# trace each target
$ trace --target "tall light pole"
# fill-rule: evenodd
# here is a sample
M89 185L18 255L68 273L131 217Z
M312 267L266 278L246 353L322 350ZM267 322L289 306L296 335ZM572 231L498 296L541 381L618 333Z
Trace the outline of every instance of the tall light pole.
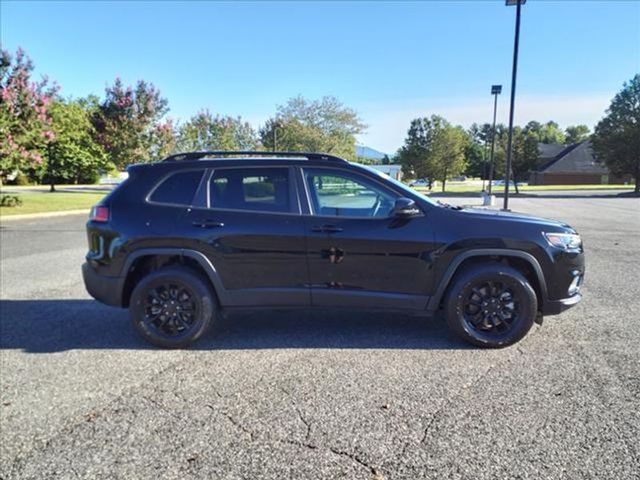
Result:
M497 98L500 93L502 89L502 85L492 85L491 90L491 94L494 95L494 104L493 121L492 128L491 153L490 160L489 183L488 192L491 196L493 178L495 167L494 155L495 149L496 124L497 108Z
M516 19L513 60L510 103L509 124L506 168L505 175L505 188L503 209L508 211L509 191L509 187L512 165L512 150L513 128L514 111L516 84L519 41L521 11L521 7L527 0L506 0L506 6L511 6L516 5Z
M275 120L273 124L273 152L277 152L278 129L280 129L280 133L282 133L283 128L281 124L280 120Z

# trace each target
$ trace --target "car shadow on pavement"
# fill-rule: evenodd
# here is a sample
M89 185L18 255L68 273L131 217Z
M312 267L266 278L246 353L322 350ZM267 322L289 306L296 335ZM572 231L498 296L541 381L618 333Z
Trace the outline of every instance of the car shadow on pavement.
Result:
M213 329L190 349L205 350L325 348L347 349L351 348L372 349L465 349L472 348L450 334L444 321L439 318L428 319L388 313L367 313L350 311L284 311L267 310L253 313L236 313L220 318ZM81 349L155 349L138 337L130 323L127 311L102 305L92 300L0 300L0 349L17 349L32 353L45 353Z

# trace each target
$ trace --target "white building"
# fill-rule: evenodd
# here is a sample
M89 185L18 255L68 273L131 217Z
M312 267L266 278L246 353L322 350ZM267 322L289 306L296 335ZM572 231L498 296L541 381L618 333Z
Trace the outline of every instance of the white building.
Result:
M401 165L395 164L390 164L386 165L367 165L370 167L382 172L391 177L399 181L401 180L402 174Z

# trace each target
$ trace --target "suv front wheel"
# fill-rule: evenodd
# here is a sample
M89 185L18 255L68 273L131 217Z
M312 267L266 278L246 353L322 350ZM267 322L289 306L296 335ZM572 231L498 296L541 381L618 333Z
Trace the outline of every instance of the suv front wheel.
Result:
M465 270L455 277L446 300L446 315L449 328L463 339L475 345L492 348L499 348L514 344L525 336L531 328L535 320L538 308L536 293L526 278L516 269L500 263L493 263L484 265L476 265Z
M143 338L154 345L166 348L182 348L197 340L207 331L212 322L216 307L215 297L209 286L200 276L188 269L179 267L169 267L148 274L137 284L132 293L130 304L130 315L134 327Z

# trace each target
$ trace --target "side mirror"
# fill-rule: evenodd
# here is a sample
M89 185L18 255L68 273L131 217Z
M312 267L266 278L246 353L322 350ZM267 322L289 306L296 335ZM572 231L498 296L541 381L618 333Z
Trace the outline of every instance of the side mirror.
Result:
M397 217L406 218L414 216L419 215L421 212L416 205L415 201L411 199L403 197L401 197L396 200L394 207L392 211L392 216Z

